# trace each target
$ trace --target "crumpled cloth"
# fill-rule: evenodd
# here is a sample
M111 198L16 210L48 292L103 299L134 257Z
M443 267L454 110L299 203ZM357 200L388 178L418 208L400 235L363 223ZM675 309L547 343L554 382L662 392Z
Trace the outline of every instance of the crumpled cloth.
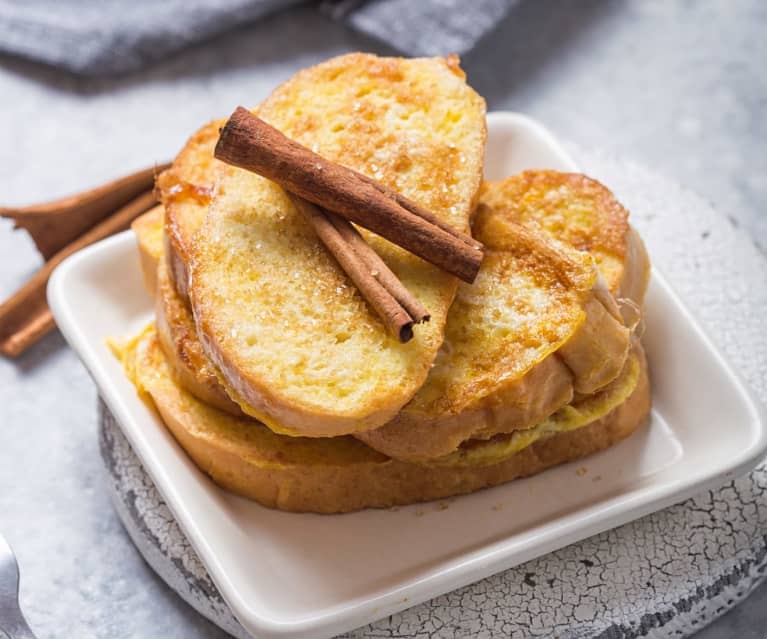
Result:
M148 65L190 45L204 41L238 27L249 24L279 10L287 10L302 3L298 0L56 0L0 0L0 52L41 62L82 75L95 76L133 71ZM441 55L466 52L503 17L517 0L404 0L324 0L315 4L321 12L379 40L407 55Z

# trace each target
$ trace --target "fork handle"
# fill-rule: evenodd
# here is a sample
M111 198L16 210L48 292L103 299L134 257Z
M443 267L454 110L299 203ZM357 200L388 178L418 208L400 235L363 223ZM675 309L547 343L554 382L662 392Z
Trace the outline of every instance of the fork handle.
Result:
M37 639L35 635L25 620L21 611L17 609L13 611L6 611L8 613L4 618L0 619L0 631L5 632L10 639Z

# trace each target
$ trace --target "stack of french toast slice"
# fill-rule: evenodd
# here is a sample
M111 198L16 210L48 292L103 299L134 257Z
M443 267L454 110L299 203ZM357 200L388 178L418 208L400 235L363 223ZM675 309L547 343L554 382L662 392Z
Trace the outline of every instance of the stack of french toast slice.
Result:
M351 53L299 72L252 110L258 117L320 156L356 171L418 203L449 226L469 234L484 246L484 257L474 282L466 283L375 233L359 228L364 239L429 312L429 320L414 327L413 338L405 343L390 333L296 207L296 201L272 180L214 158L222 121L213 121L196 132L156 183L163 203L134 222L146 285L156 304L156 321L117 349L128 375L196 465L222 488L282 510L333 513L445 498L524 477L604 449L640 428L651 408L647 366L637 330L649 274L649 258L624 209L607 188L586 176L545 170L528 171L497 182L483 182L485 103L468 85L456 58L403 59Z

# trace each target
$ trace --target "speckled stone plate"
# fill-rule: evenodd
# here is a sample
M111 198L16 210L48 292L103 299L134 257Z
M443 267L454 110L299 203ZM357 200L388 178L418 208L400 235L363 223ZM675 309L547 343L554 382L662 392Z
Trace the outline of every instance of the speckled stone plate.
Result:
M646 636L654 628L654 636L680 636L701 625L746 594L764 571L765 470L760 468L726 488L703 494L691 501L583 541L388 618L350 635L413 636L422 633L433 636ZM765 308L767 268L748 241L696 197L635 166L584 155L581 167L613 188L632 211L634 221L647 240L654 261L670 274L677 285L745 376L764 399L764 379L759 376L759 364L765 361L765 342L757 314L748 310ZM128 528L147 559L188 601L231 633L244 636L128 446L105 417L102 447L115 491L116 502Z

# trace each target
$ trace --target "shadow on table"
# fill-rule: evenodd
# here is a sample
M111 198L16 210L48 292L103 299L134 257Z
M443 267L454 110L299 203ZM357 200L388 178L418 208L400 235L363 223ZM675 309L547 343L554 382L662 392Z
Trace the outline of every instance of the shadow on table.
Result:
M10 361L15 365L17 369L22 375L26 375L30 374L43 364L48 364L52 358L59 354L67 349L67 344L60 332L54 329L53 331L34 344L25 352L20 356Z

